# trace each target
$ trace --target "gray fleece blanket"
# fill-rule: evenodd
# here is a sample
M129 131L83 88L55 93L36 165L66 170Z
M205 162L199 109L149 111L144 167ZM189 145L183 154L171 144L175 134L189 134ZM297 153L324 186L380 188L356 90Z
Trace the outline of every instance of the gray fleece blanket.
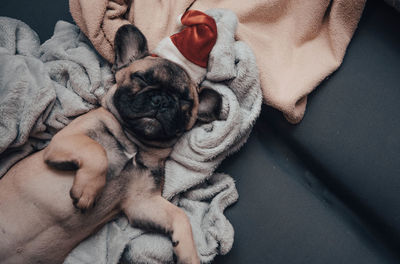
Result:
M234 235L232 226L223 214L224 210L239 198L233 179L226 174L214 173L215 169L226 156L237 150L244 144L259 113L262 99L255 59L250 49L245 43L233 40L237 24L237 17L231 11L214 9L206 12L215 18L218 30L217 42L210 56L207 78L202 85L221 93L223 99L222 120L196 127L184 135L176 145L166 165L166 177L163 195L184 210L190 219L199 255L203 263L209 262L218 254L226 254L232 247ZM111 87L113 80L109 66L94 50L88 41L74 25L61 21L57 23L53 37L40 46L38 37L28 26L19 21L0 17L0 177L16 162L29 154L46 146L54 133L65 126L75 117L97 107L104 93ZM173 263L173 254L171 242L165 236L133 228L128 223L124 216L104 226L101 230L78 245L65 260L65 264L90 263L166 263Z

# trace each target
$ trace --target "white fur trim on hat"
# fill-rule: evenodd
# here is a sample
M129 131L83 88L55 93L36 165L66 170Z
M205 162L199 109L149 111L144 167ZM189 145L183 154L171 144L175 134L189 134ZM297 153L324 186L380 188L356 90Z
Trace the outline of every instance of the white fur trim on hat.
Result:
M196 84L200 84L204 80L206 73L207 69L199 66L186 59L180 52L177 48L173 43L169 37L162 39L153 52L160 57L167 59L176 63L186 70L189 75Z

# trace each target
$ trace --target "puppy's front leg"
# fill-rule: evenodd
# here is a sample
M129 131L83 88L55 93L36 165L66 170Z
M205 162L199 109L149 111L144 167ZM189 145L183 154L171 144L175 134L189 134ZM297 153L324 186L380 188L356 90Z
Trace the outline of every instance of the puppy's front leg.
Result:
M73 200L74 205L83 212L93 206L96 199L106 184L106 176L108 168L108 161L106 153L103 147L85 134L77 134L67 135L59 133L55 135L49 145L44 151L44 162L54 169L65 170L76 170L76 174L74 180L73 185L70 191L70 195Z
M191 226L188 218L184 211L163 198L159 195L152 195L148 197L131 197L134 199L127 199L126 203L123 205L123 209L128 218L130 223L135 227L152 230L164 233L170 236L174 248L174 252L177 258L177 263L182 264L196 264L200 263L195 244L193 238Z

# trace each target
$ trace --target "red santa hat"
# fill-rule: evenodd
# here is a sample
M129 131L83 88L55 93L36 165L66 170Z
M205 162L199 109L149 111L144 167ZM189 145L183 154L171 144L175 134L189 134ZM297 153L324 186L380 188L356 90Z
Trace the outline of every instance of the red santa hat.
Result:
M185 26L182 31L164 39L161 41L153 52L154 54L163 58L168 59L176 63L185 69L194 81L198 84L204 79L207 69L209 54L216 42L217 38L217 27L214 19L201 11L195 10L189 10L182 15L181 20L182 25Z

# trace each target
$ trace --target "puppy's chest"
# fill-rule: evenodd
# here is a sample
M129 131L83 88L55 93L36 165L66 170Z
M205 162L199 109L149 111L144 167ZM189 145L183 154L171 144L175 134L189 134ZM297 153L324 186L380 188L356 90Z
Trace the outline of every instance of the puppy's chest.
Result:
M99 131L93 130L89 130L87 133L88 136L100 144L105 149L107 156L108 162L108 166L107 181L112 179L120 174L126 164L136 153L128 153L125 149L119 142L117 138L106 130Z
M142 152L128 153L125 147L121 145L119 140L111 133L106 129L97 130L91 129L93 130L88 130L87 135L104 147L107 154L108 163L107 182L115 180L121 183L126 182L134 183L134 185L139 186L145 185L154 190L162 189L164 182L164 166L160 166L159 161L155 159L149 163L148 155L145 163ZM142 183L146 182L146 184Z

